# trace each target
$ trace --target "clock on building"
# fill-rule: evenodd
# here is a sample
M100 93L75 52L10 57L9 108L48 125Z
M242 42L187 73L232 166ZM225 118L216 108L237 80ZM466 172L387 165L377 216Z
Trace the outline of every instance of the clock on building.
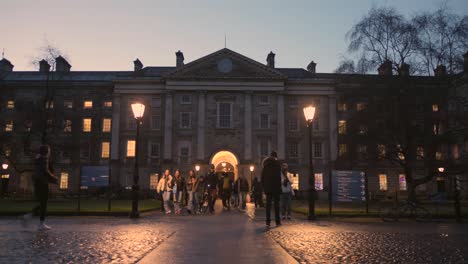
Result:
M220 60L219 60L217 64L218 70L223 73L227 73L231 72L232 68L232 61L228 58L224 58Z

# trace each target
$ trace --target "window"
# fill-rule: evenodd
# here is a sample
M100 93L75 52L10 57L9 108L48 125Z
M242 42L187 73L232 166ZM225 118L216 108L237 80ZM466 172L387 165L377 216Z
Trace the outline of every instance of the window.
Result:
M14 109L15 107L15 102L12 100L8 100L7 103L7 109Z
M432 111L434 112L438 112L439 110L439 105L437 104L433 104L432 107Z
M364 111L366 108L366 104L364 103L357 103L356 106L356 110L359 111Z
M436 135L441 135L440 123L439 125L439 123L435 123L434 125L433 123L433 134Z
M435 159L438 160L442 160L442 153L440 151L436 151L435 154Z
M347 111L347 104L345 103L338 103L337 108L338 106L338 111L343 112Z
M322 144L321 142L318 142L314 143L314 157L319 158L317 157L322 157Z
M290 118L292 119L288 119L288 130L291 131L298 131L298 119L296 118Z
M111 108L112 106L112 101L104 101L104 104L103 104L105 108Z
M155 97L151 99L151 107L161 107L161 98L157 97Z
M181 98L181 104L191 104L191 96L189 95L182 95Z
M106 159L110 157L110 142L102 142L101 147L101 158L102 158Z
M357 147L357 151L358 157L359 159L363 159L367 158L367 147L366 145L358 144Z
M259 104L260 104L264 105L269 104L269 96L265 95L261 95L257 98L259 99Z
M54 102L51 100L47 100L45 103L45 109L53 109L54 107Z
M294 142L287 144L287 149L288 157L293 159L298 158L298 143Z
M453 144L452 147L452 153L453 159L458 160L460 157L459 147L458 144Z
M90 118L84 118L83 121L83 132L91 132L91 123L92 119Z
M69 173L67 172L61 172L60 178L60 182L59 186L61 190L67 190L68 188Z
M260 156L269 156L269 139L267 138L260 138L259 143L259 148Z
M128 129L135 130L137 125L136 122L136 121L132 113L129 117L128 115L127 122L127 127Z
M129 157L135 157L135 155L136 149L135 151L136 144L135 140L127 140L127 149L126 156Z
M25 120L25 124L24 122L25 127L25 131L30 132L31 132L32 128L32 121L30 120Z
M387 175L385 174L379 174L379 190L381 191L385 191L389 190L387 188Z
M338 133L343 135L346 134L346 121L342 120L341 119L338 123Z
M417 160L421 160L424 159L424 148L422 147L417 147L416 152L416 158Z
M81 158L84 159L88 159L90 155L90 145L88 144L83 144L81 147L80 152Z
M312 123L314 131L315 130L319 130L320 128L320 120L317 116L316 118L314 118Z
M347 144L339 144L339 148L338 153L339 157L344 157L342 156L346 155L347 151Z
M180 128L190 128L191 126L191 113L189 112L181 112L180 115Z
M12 132L13 130L14 124L12 120L7 120L5 124L5 132Z
M92 109L93 105L93 102L91 101L84 101L83 106L84 109Z
M184 164L188 163L189 159L189 147L185 146L180 148L180 162L182 163L186 163Z
M288 96L287 99L288 106L291 108L293 108L298 106L298 101L296 96Z
M105 118L103 119L102 128L102 132L111 132L111 124L112 120L109 118Z
M381 144L377 145L377 155L378 159L382 160L386 158L386 146Z
M150 146L150 157L160 157L160 144L158 143L151 143Z
M150 176L150 190L155 190L157 189L159 174L157 173L151 173Z
M314 174L315 178L315 189L319 191L323 191L323 185L324 187L323 180L323 173L316 173Z
M65 100L64 103L64 108L67 109L72 109L73 107L73 102L70 100Z
M399 190L404 191L408 190L407 189L406 179L405 174L399 174Z
M158 115L155 115L151 116L151 129L155 130L159 130L161 127L161 117Z
M64 120L64 126L63 131L68 133L71 132L72 132L72 121L70 120Z
M10 157L11 155L12 150L10 146L4 146L4 153L6 157Z
M231 128L232 126L232 103L223 102L219 102L217 105L217 127L220 128Z
M360 126L359 124L358 134L361 135L366 135L368 133L368 129L367 125L365 125L361 124Z
M260 114L260 127L261 129L265 129L269 128L269 115L267 114Z

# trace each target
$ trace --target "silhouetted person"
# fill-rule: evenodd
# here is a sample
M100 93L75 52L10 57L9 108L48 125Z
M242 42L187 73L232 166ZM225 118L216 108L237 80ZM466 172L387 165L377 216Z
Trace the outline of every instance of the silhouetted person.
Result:
M217 176L215 172L215 168L213 164L210 164L210 169L205 178L205 180L207 185L206 187L208 191L209 195L209 209L210 213L214 213L214 207L217 197L217 188L219 181Z
M271 216L271 206L273 201L274 206L275 216L275 222L277 226L281 225L279 206L280 195L282 191L281 184L281 167L280 163L277 158L277 154L274 150L268 158L263 161L263 168L261 176L261 182L267 199L266 204L266 226L270 228Z
M38 213L40 217L39 230L47 230L52 228L45 224L45 220L46 216L49 188L48 183L57 184L58 180L53 174L50 169L50 165L49 161L50 155L50 147L47 145L41 145L39 149L39 153L36 157L35 162L35 171L33 175L34 192L36 200L39 202L39 205L34 208L32 212ZM23 217L27 220L32 217L32 214L28 214Z
M253 181L252 187L253 199L255 204L255 208L262 207L264 206L263 203L262 195L263 191L262 185L260 181L259 182L256 176Z

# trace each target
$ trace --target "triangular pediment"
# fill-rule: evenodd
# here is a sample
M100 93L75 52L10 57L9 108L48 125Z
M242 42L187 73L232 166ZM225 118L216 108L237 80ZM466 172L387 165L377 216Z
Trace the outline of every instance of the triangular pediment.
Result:
M180 67L164 76L168 79L271 79L287 79L287 76L280 72L263 64L242 55L226 48L224 48Z

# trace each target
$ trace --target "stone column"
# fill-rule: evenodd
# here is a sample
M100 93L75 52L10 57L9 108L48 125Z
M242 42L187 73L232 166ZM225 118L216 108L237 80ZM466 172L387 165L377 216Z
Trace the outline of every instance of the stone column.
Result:
M197 127L197 159L200 160L204 160L205 156L205 115L206 109L205 102L206 100L205 95L205 91L200 91L198 94L198 113L197 120L198 118Z
M244 122L245 126L244 133L244 160L252 160L252 92L249 91L244 94L245 98L244 115Z
M277 136L278 158L281 159L285 159L285 140L286 142L285 133L285 124L284 95L282 94L278 94L277 97Z
M337 123L336 102L336 97L334 96L329 96L329 105L329 139L330 153L329 157L331 161L335 161L337 157L337 151L338 147L337 142Z
M165 110L164 115L165 113L164 120L164 153L163 158L166 160L171 160L172 158L172 131L173 133L172 124L172 113L173 95L170 91L165 94Z
M119 160L119 147L120 139L119 134L120 136L120 112L121 108L120 103L120 94L114 93L113 97L112 108L112 118L111 151L111 159L114 160Z

